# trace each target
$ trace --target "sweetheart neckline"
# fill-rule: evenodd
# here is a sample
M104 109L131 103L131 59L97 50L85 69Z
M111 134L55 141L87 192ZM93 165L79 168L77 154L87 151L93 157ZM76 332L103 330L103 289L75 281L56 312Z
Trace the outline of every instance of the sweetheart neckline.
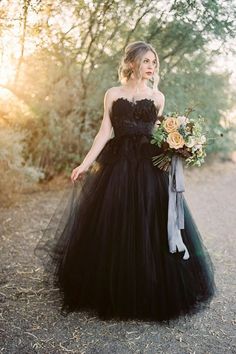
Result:
M148 98L144 98L133 101L132 101L125 97L118 97L117 99L113 100L112 105L112 106L117 102L120 100L123 100L129 102L130 104L135 106L138 102L145 101L149 101L155 106L156 110L158 108L156 107L154 99Z

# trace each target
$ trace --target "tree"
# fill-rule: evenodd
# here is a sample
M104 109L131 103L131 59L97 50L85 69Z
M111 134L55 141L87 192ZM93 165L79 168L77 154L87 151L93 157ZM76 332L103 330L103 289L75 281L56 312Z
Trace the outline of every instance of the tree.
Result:
M166 110L172 110L176 108L182 109L190 104L194 105L209 117L209 127L219 124L223 110L227 109L231 103L227 97L229 90L227 75L217 75L210 71L214 57L224 50L224 43L235 34L235 6L230 6L217 0L203 0L193 1L173 0L169 1L139 0L134 2L126 0L68 1L41 2L33 3L25 0L18 3L23 6L20 18L22 22L23 34L19 39L21 46L21 56L17 63L17 84L11 81L5 86L28 104L34 123L28 142L29 152L33 161L51 175L56 171L71 169L72 163L78 163L88 149L101 121L103 105L103 94L108 87L118 84L117 67L125 46L131 41L144 40L153 44L159 53L161 64L161 88L167 97ZM216 38L221 43L217 51L210 51L208 43ZM213 88L217 85L224 88L221 98ZM27 43L31 44L30 50L26 51Z

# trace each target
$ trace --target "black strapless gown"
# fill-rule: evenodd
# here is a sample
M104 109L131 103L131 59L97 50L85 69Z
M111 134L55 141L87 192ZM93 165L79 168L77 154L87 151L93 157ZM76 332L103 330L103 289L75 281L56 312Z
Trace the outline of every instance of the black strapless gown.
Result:
M184 199L185 229L181 231L182 238L189 251L190 259L184 260L182 252L170 253L168 247L167 225L168 207L168 173L154 166L151 157L157 154L157 147L150 143L151 133L157 118L157 112L153 101L145 98L134 103L124 98L119 98L112 103L111 119L115 135L106 144L82 182L70 183L70 187L60 204L63 210L57 209L43 234L35 249L35 254L43 259L48 281L52 280L54 285L59 288L62 314L66 314L73 311L88 311L102 319L135 319L155 321L168 321L182 315L195 313L208 307L217 290L214 281L214 266L198 231L185 200Z

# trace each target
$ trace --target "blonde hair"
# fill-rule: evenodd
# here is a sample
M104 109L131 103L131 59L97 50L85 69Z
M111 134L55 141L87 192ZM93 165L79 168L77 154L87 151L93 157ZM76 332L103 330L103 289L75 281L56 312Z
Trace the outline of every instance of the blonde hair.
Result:
M125 47L125 51L120 63L118 70L119 81L122 83L126 83L131 77L132 73L136 74L137 80L141 80L140 66L141 66L142 59L146 52L152 51L155 56L156 60L156 68L154 71L153 79L150 81L153 81L153 87L152 85L153 90L157 90L157 88L159 81L159 59L155 49L152 45L142 41L137 41L129 44ZM132 70L131 63L137 63L137 69Z

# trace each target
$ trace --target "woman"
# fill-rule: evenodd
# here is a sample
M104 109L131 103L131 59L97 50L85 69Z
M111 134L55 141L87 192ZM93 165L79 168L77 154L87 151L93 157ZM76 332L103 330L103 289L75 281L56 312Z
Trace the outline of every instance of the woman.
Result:
M157 89L159 66L158 54L150 44L139 41L127 45L118 71L121 85L107 90L104 99L104 116L99 130L89 151L80 165L73 169L71 176L72 192L68 199L68 203L58 225L57 232L53 236L54 245L49 244L52 259L47 263L49 275L53 275L54 284L60 289L63 312L80 311L84 310L95 313L102 319L135 319L159 321L169 320L183 315L196 313L208 306L215 293L214 267L185 201L184 206L185 223L180 235L185 254L178 247L174 253L169 252L167 231L168 207L168 173L154 166L152 159L160 150L150 142L152 131L164 109L164 95ZM40 241L35 251L45 250L48 241ZM147 85L152 81L153 87Z

